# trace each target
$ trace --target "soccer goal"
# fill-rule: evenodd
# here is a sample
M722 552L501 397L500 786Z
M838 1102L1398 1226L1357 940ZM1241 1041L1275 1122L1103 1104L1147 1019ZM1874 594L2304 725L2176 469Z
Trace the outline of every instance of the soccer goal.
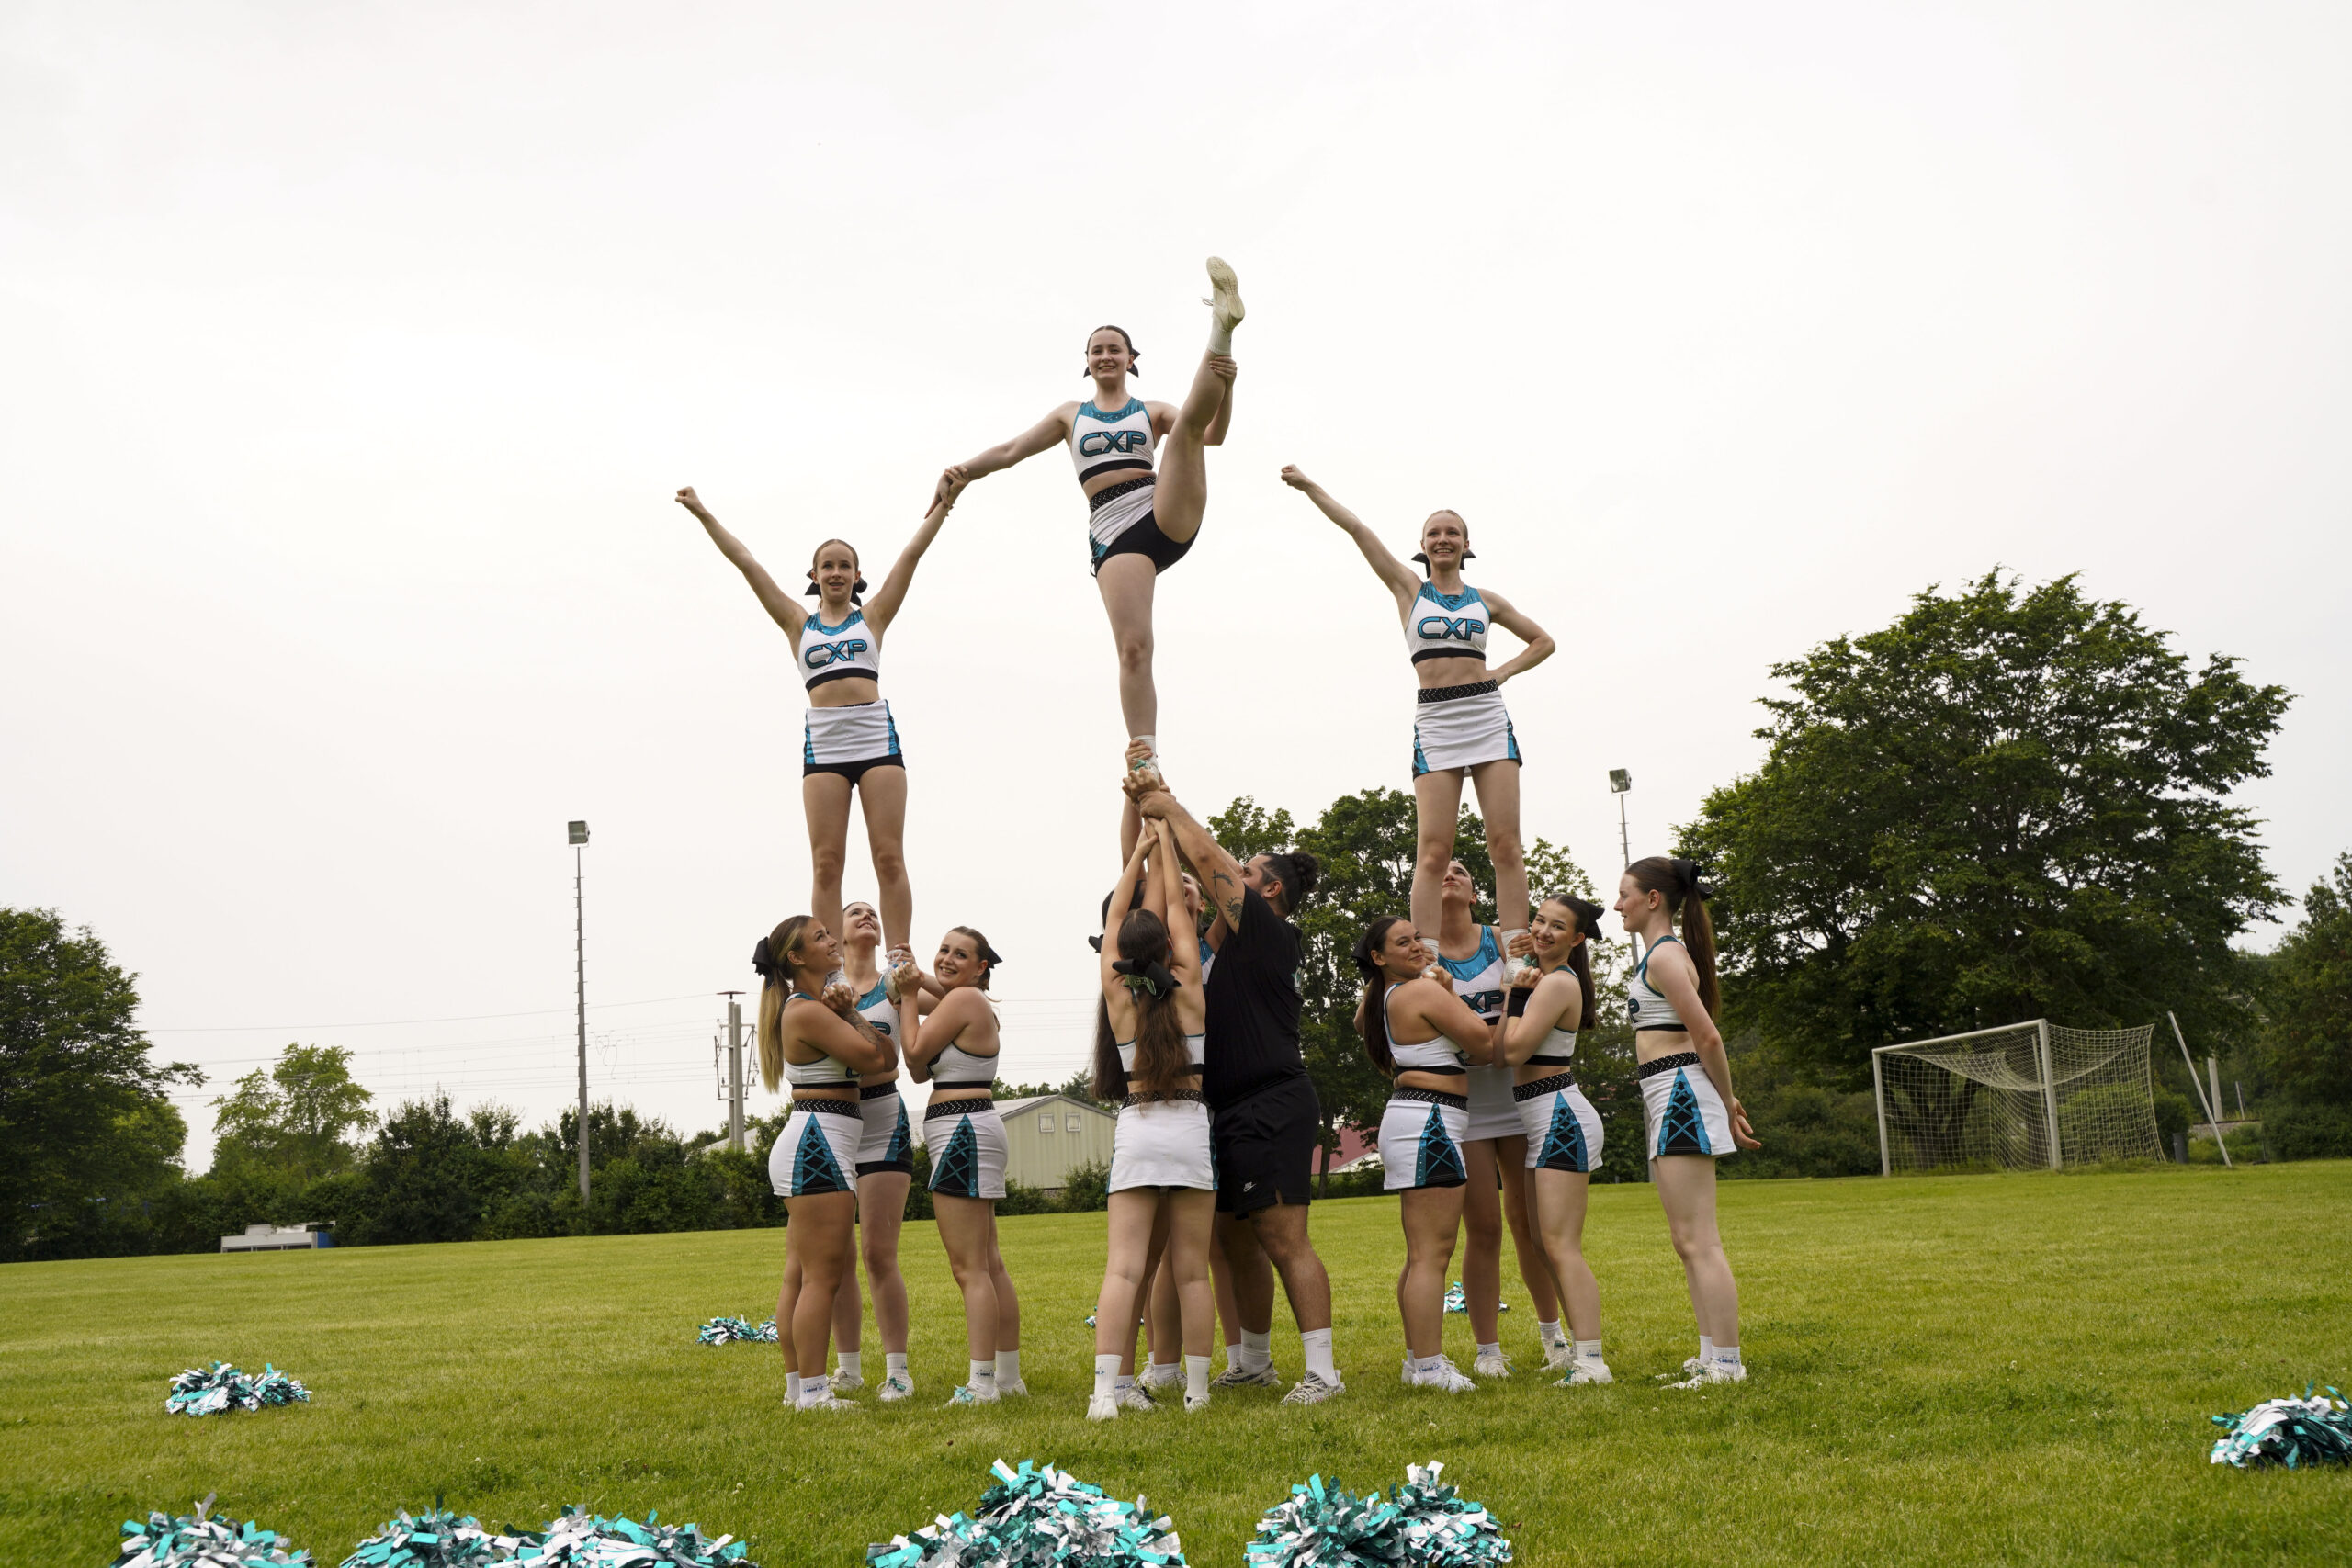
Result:
M2118 1031L2082 1031L2055 1026L2045 1020L1873 1049L1872 1061L1883 1173L1956 1168L1984 1169L2051 1168L2122 1159L2163 1157L2154 1116L2150 1046L2154 1025Z

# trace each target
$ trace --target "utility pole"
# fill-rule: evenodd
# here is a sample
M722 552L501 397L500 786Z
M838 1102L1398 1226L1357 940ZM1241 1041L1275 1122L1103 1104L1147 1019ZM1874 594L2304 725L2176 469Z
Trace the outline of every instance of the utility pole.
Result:
M727 991L719 994L727 998L727 1013L729 1035L729 1134L731 1146L740 1152L745 1148L743 1055L741 1014L739 1000L741 991Z
M1630 771L1623 769L1611 769L1609 773L1611 791L1619 800L1621 819L1621 842L1622 868L1630 865L1629 838L1627 829L1625 798L1631 788ZM1639 939L1629 937L1629 944L1637 959L1640 953Z
M582 880L584 846L590 841L587 823L576 819L568 823L568 841L575 850L575 932L577 1007L579 1180L581 1197L584 1207L590 1196L589 1110L586 1067L584 979L584 909Z

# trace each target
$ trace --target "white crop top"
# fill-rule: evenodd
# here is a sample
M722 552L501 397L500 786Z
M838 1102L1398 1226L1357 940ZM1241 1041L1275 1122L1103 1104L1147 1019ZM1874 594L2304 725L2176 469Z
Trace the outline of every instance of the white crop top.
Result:
M1537 1050L1526 1059L1522 1065L1567 1066L1571 1064L1578 1032L1554 1027L1539 1044Z
M1408 1044L1397 1043L1388 1021L1388 1003L1396 984L1392 984L1382 997L1384 1027L1387 1029L1394 1072L1416 1071L1429 1073L1467 1076L1467 1060L1458 1047L1442 1033L1429 1042Z
M1136 470L1139 478L1151 476L1154 442L1151 415L1144 401L1131 397L1123 408L1106 412L1090 401L1080 405L1073 419L1069 446L1081 484L1096 476L1121 470Z
M1482 927L1479 947L1469 959L1454 960L1439 955L1439 961L1450 975L1455 994L1474 1011L1489 1023L1504 1011L1509 965L1494 927Z
M932 1087L935 1089L993 1089L998 1057L994 1055L980 1056L966 1052L958 1044L951 1044L943 1050L931 1065Z
M842 1063L829 1055L808 1064L796 1064L787 1059L784 1062L782 1077L787 1084L797 1087L854 1085L858 1075ZM816 1001L817 998L807 998L807 993L795 991L790 995Z
M1431 584L1425 581L1405 617L1406 642L1410 659L1415 663L1437 658L1473 658L1484 662L1489 628L1489 611L1477 590L1465 584L1460 595L1440 594Z
M1198 1072L1204 1063L1204 1033L1196 1033L1184 1036L1191 1070ZM1125 1043L1116 1043L1115 1047L1123 1071L1130 1074L1134 1071L1136 1043L1131 1040Z
M862 609L854 609L844 622L827 626L815 613L808 614L796 644L796 664L807 688L812 689L830 681L854 676L879 681L879 637L864 620Z
M1628 1016L1636 1032L1660 1031L1688 1032L1687 1027L1671 1003L1646 981L1646 966L1657 947L1672 942L1680 946L1679 939L1670 936L1661 938L1646 951L1628 986Z

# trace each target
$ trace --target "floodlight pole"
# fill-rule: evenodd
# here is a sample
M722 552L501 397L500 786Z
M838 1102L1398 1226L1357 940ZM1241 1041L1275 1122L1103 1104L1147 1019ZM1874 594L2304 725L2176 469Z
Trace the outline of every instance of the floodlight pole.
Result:
M1631 865L1625 800L1631 787L1630 771L1625 769L1611 769L1609 773L1611 787L1620 803L1622 870ZM1629 934L1629 945L1637 960L1640 956L1641 945L1639 939Z
M584 820L568 823L569 842L575 848L575 954L576 958L579 1186L583 1206L590 1201L589 1118L585 1043L583 858L589 833Z

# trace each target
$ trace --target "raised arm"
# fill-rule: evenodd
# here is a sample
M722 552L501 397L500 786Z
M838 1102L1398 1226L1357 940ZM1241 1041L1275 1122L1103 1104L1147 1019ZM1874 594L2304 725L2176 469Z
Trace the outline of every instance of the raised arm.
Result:
M1075 402L1063 404L1030 429L1002 444L987 449L963 463L950 466L943 474L934 499L949 494L951 485L958 487L1008 468L1067 441L1079 405Z
M1483 592L1494 623L1520 637L1525 645L1520 653L1501 665L1490 669L1490 677L1499 683L1543 662L1557 649L1555 640L1536 624L1498 595L1489 592Z
M1361 520L1295 466L1285 466L1280 473L1283 481L1307 496L1327 517L1350 536L1372 569L1396 599L1400 614L1405 614L1419 592L1420 581L1405 564L1395 558Z
M1107 992L1119 979L1112 965L1120 958L1116 939L1119 928L1123 924L1144 864L1150 840L1140 837L1114 886L1106 908L1098 964L1101 983Z
M794 598L783 592L743 544L726 529L700 500L691 485L677 491L675 500L700 521L722 554L741 572L770 615L788 634L797 637L808 613Z
M1152 823L1156 846L1152 858L1164 899L1162 919L1170 922L1170 968L1182 985L1196 985L1201 979L1197 933L1190 928L1191 920L1174 921L1174 912L1184 908L1179 856L1171 830L1165 819Z
M918 565L935 538L965 484L959 480L945 484L934 497L931 508L878 588L864 605L865 619L878 634L886 629L902 604Z
M1136 803L1142 817L1166 824L1185 859L1192 864L1201 882L1204 896L1232 930L1240 930L1244 891L1239 864L1174 797L1163 789L1140 792Z

